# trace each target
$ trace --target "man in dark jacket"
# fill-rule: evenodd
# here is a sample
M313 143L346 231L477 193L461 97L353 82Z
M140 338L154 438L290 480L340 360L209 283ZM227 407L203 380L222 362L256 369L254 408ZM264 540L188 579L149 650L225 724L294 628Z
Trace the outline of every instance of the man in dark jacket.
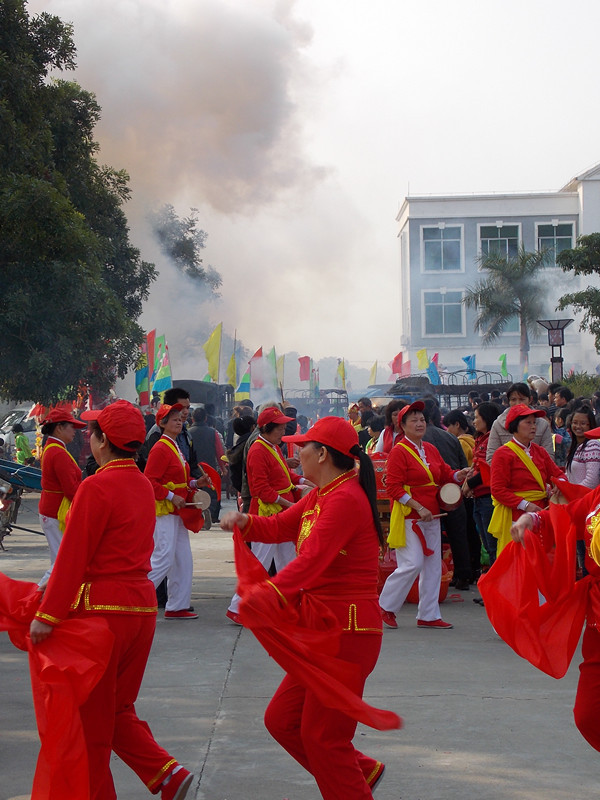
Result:
M445 530L452 553L454 564L454 572L453 585L460 590L468 590L473 579L469 546L467 536L467 519L465 506L462 502L455 510L448 512L446 517L442 517L442 524ZM432 444L437 448L445 462L455 469L460 470L468 466L464 452L458 438L449 433L441 428L441 414L436 401L431 398L424 398L425 410L429 420L423 440Z

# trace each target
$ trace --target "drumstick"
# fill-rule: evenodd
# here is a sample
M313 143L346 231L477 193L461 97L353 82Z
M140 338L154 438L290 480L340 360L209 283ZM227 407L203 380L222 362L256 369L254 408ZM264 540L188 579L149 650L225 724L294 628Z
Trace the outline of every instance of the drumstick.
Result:
M432 518L435 519L447 516L448 515L447 512L445 512L437 515L433 515Z

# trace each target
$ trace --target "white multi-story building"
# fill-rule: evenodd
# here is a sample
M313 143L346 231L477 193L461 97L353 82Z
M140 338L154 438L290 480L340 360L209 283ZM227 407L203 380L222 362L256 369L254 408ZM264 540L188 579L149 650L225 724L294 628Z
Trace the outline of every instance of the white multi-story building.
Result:
M483 348L480 334L474 331L475 311L466 309L461 302L466 288L474 285L485 274L479 267L479 257L495 250L512 256L522 245L528 252L544 248L553 254L574 247L578 236L600 231L600 164L573 179L557 192L418 196L406 196L397 218L399 226L401 293L401 345L407 359L411 359L415 371L417 351L425 348L430 356L438 351L440 363L450 370L465 368L461 357L477 353L477 368L499 370L499 357L506 352L509 370L515 379L520 379L518 319L511 323L494 345ZM579 332L577 320L565 332L565 369L594 371L600 359L595 350L592 337ZM553 258L543 278L548 287L546 319L574 317L570 310L557 312L555 308L558 297L588 284L556 267ZM547 375L550 353L546 331L539 326L539 339L530 341L529 371Z

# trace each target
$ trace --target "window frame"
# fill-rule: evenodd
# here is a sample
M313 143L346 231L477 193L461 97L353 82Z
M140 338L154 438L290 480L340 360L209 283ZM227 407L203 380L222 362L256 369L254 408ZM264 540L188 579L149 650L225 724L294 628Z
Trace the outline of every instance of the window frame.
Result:
M423 339L450 338L466 338L466 309L463 301L465 294L465 287L444 287L434 288L421 288L421 335ZM449 292L460 293L461 297L460 307L461 315L461 331L456 333L427 333L426 328L426 309L428 304L424 301L426 293L436 293L445 295Z
M513 221L505 223L501 220L497 220L494 222L477 222L477 250L479 259L483 259L482 240L481 231L483 227L495 227L498 229L509 226L513 227L517 227L518 232L517 241L517 247L519 248L523 246L522 229L522 222L515 222ZM478 271L483 269L479 264Z
M464 223L449 223L442 221L443 222L421 224L419 228L420 246L420 272L424 275L459 274L465 272L465 256L464 233ZM425 248L424 229L439 229L444 230L447 228L458 228L460 231L459 245L460 251L459 259L460 265L458 269L426 269L425 262ZM439 240L443 243L443 237Z
M540 226L551 226L556 229L559 225L571 225L572 229L571 240L571 249L575 247L577 238L576 223L576 219L560 220L553 219L549 222L535 222L535 234L536 252L540 252L539 239L540 239L539 230ZM555 253L555 258L553 263L548 263L547 268L552 269L560 269L556 263L556 250ZM554 238L556 241L556 232Z

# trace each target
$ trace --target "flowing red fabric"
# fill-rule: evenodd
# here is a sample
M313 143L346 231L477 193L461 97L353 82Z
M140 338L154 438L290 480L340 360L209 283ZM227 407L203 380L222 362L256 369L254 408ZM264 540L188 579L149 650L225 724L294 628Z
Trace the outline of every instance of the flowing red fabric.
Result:
M547 674L556 678L563 677L569 666L580 637L586 614L588 593L593 584L589 578L575 582L576 531L566 506L552 503L549 510L555 545L550 552L545 551L540 537L531 531L526 531L524 545L512 541L505 547L492 567L477 583L485 604L485 609L495 630L516 653Z
M393 712L375 708L365 703L359 695L349 687L358 686L359 677L357 665L335 657L339 647L339 638L342 634L338 620L324 603L307 593L303 594L299 611L289 605L282 608L276 591L266 583L268 574L246 545L237 526L234 530L234 549L239 593L243 600L240 611L243 624L250 629L270 656L298 683L313 692L325 707L341 711L353 719L379 730L401 728L402 719Z
M33 646L29 637L29 626L39 606L41 595L36 584L13 580L0 573L0 631L6 631L15 646L28 652L33 698L41 747L34 778L31 800L64 800L68 798L89 799L89 777L86 747L78 709L85 701L105 670L110 657L114 637L102 617L72 618L61 623L44 642Z
M212 467L208 464L204 462L199 462L202 468L213 484L213 487L217 494L217 497L220 498L222 489L222 479L217 470Z

